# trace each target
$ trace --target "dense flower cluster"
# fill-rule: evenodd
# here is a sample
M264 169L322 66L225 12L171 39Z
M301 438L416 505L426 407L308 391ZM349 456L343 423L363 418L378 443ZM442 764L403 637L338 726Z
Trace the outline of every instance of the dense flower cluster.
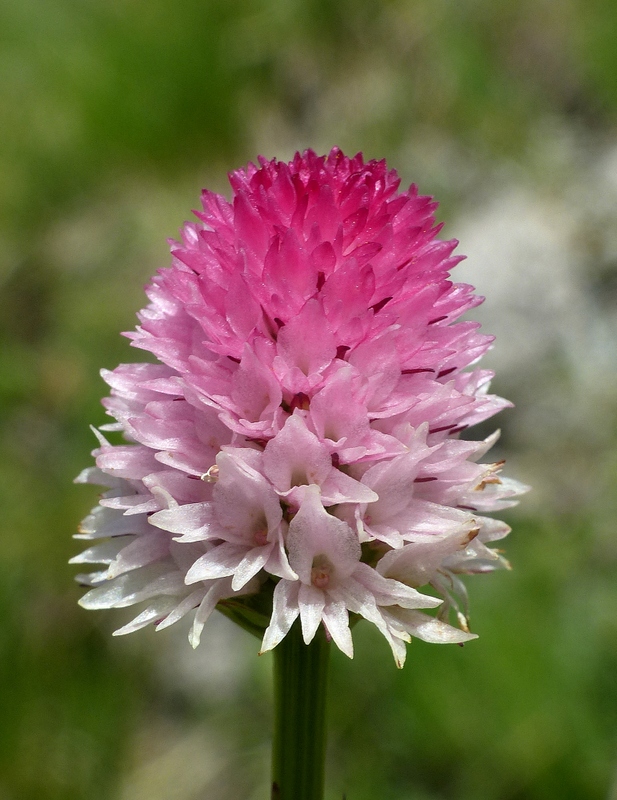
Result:
M299 616L306 643L322 624L343 653L353 655L349 616L370 620L388 640L398 665L405 660L405 644L413 635L432 642L461 642L474 637L467 629L465 593L459 574L492 571L506 562L486 544L507 535L509 528L484 514L508 506L523 487L500 476L501 463L478 463L497 438L465 442L458 434L509 404L488 392L491 372L469 368L491 345L476 323L454 321L481 301L469 286L449 281L456 241L439 241L433 215L436 204L415 189L399 193L399 177L385 163L346 157L336 148L325 158L308 151L286 163L263 160L231 175L233 202L204 190L197 223L186 223L181 242L172 243L173 265L155 275L132 344L153 353L160 362L122 365L102 375L112 389L104 407L116 421L101 430L122 432L129 444L110 444L100 432L95 467L84 471L78 480L107 486L100 503L83 522L79 538L98 540L73 562L103 564L105 569L79 578L91 587L80 603L90 609L128 606L145 601L148 607L116 633L128 633L153 622L161 630L194 611L190 641L196 647L207 618L216 607L264 631L262 651L276 647ZM460 628L445 621L452 609ZM441 607L436 617L418 610Z

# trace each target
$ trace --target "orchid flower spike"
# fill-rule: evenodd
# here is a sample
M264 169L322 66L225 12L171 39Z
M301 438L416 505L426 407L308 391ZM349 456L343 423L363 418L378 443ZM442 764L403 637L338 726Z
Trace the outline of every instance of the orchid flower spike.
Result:
M321 625L343 653L353 656L351 622L362 617L376 626L389 643L398 666L405 660L405 643L416 637L432 642L463 642L471 639L462 574L488 572L508 564L489 544L506 536L509 526L486 515L511 505L526 487L501 475L502 463L478 463L496 440L467 441L460 434L511 404L489 392L490 372L473 366L492 343L476 323L458 319L482 301L468 285L451 283L450 272L462 258L453 254L458 242L440 240L434 218L436 204L413 187L401 192L399 177L382 162L347 157L337 147L323 158L308 150L288 163L263 160L231 174L232 200L204 190L196 221L185 225L179 242L171 242L172 264L153 277L131 344L154 355L158 362L126 364L102 373L112 392L103 405L114 421L100 430L123 432L127 444L111 444L101 432L93 466L76 480L106 486L100 503L82 523L78 536L90 544L73 562L102 567L78 578L89 587L80 605L92 609L144 605L135 618L116 632L123 635L153 623L158 630L192 614L191 643L196 647L207 618L216 608L246 617L263 635L262 652L276 646L299 618L305 642L310 642Z

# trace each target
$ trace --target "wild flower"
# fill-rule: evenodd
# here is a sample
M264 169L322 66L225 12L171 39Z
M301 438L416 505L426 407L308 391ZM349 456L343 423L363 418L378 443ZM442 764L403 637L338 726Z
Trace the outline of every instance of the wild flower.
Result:
M262 651L276 647L299 617L305 642L310 643L320 626L344 653L353 656L350 619L366 618L387 638L399 667L405 660L405 644L414 636L432 642L462 642L476 637L468 629L466 590L459 576L502 568L507 563L489 544L506 536L509 526L484 514L508 507L525 486L501 476L502 463L478 463L497 440L469 441L459 435L510 404L489 392L490 372L473 366L493 341L460 316L482 302L469 285L451 283L450 272L462 257L453 255L457 242L439 240L434 201L411 188L400 192L398 175L380 162L347 157L336 148L323 158L309 150L287 163L263 160L231 174L232 200L204 190L197 222L185 224L180 242L171 242L172 266L159 271L146 290L150 303L139 315L140 326L128 335L133 345L155 355L159 363L126 364L102 373L112 392L103 404L114 422L101 427L95 467L85 470L77 480L107 486L99 504L82 524L79 536L93 544L72 562L104 567L79 579L91 587L80 602L86 609L114 608L146 603L145 609L115 633L129 633L154 622L159 630L192 613L191 644L196 647L206 620L216 607L263 635ZM122 433L127 444L109 443L105 433Z

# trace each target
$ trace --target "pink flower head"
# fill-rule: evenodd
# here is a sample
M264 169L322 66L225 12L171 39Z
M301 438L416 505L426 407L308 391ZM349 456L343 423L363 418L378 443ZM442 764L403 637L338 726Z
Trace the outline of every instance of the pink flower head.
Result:
M486 545L508 534L508 526L484 515L512 504L525 487L500 476L501 464L478 463L497 437L478 442L459 439L460 432L510 404L487 392L492 373L472 367L492 343L476 323L456 320L481 302L469 285L451 283L449 273L462 257L452 255L457 242L438 240L432 199L419 196L415 186L400 192L398 176L385 163L347 157L336 148L323 158L308 150L288 163L262 160L230 175L232 201L204 190L197 223L186 223L180 242L172 242L172 265L154 276L131 344L155 355L160 362L124 365L102 375L112 388L105 408L115 421L100 430L122 432L129 444L111 444L100 433L95 465L77 479L109 487L82 525L79 537L93 542L74 562L104 566L80 579L91 587L80 603L87 608L122 607L144 602L147 607L116 633L127 633L153 622L159 630L193 612L192 643L196 647L205 621L215 608L245 617L264 632L262 651L276 646L298 618L308 644L321 624L343 652L353 655L349 618L365 617L385 635L400 666L412 635L435 643L470 640L461 573L483 572L504 566L504 559ZM452 608L460 627L447 623ZM418 610L440 607L437 617Z

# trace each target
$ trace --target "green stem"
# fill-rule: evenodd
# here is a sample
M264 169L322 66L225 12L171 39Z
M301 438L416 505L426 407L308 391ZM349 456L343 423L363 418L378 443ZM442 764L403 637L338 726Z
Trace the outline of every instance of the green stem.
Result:
M304 645L300 624L296 621L289 633L274 650L274 730L272 772L272 800L324 800L324 767L326 747L325 719L327 686L327 676L330 644L321 626L310 645Z

